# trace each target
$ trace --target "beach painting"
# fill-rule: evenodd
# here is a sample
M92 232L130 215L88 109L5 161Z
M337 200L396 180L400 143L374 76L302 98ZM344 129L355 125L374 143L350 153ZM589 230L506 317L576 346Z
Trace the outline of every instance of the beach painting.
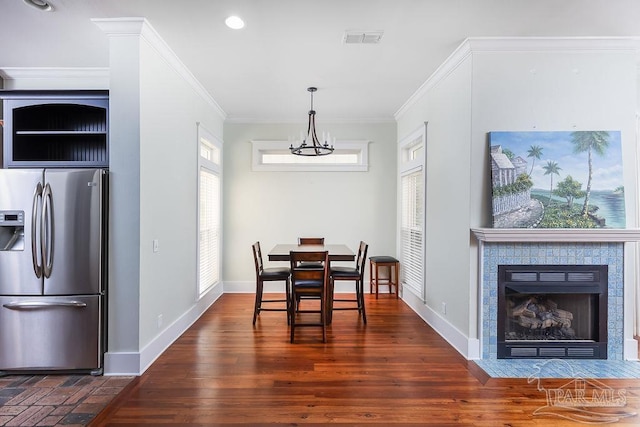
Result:
M620 131L533 131L521 132L502 131L489 133L492 191L492 215L494 228L625 228L625 214L621 138Z

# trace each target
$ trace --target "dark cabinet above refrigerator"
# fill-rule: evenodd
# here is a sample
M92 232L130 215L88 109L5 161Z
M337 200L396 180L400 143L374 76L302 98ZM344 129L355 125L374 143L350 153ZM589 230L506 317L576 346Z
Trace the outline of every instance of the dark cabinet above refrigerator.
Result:
M109 160L108 115L108 91L0 91L0 97L3 101L4 124L3 131L3 167L8 168L53 167L91 167L108 167Z

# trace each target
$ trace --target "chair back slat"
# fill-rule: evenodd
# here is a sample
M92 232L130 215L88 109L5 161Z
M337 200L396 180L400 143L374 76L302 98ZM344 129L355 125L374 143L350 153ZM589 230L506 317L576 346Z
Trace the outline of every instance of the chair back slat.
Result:
M256 274L259 276L263 271L263 267L264 269L261 251L260 244L261 243L257 242L252 245Z
M359 272L360 270L361 275L363 274L365 265L366 263L366 259L368 248L368 244L363 241L361 241L359 247L356 264L356 268Z
M324 245L324 238L318 237L301 237L299 238L298 239L298 244L301 245Z

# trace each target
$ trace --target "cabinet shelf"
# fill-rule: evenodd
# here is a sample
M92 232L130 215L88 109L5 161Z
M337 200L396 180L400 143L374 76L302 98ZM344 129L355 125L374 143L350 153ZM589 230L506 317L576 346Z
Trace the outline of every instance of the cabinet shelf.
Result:
M15 134L18 135L78 135L105 135L108 133L104 131L63 131L65 130L57 131L44 130L40 131L33 131L16 131Z

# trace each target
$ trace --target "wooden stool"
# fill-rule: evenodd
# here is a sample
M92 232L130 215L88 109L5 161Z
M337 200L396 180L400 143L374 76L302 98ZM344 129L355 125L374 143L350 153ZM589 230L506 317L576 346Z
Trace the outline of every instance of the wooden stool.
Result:
M386 267L388 270L388 278L386 281L389 286L389 293L392 294L392 286L396 286L396 298L399 298L399 279L400 281L399 268L400 264L398 260L390 256L375 256L369 258L370 262L370 293L373 293L373 288L375 285L376 300L378 297L378 288L381 280L385 280L386 279L379 279L379 270Z

